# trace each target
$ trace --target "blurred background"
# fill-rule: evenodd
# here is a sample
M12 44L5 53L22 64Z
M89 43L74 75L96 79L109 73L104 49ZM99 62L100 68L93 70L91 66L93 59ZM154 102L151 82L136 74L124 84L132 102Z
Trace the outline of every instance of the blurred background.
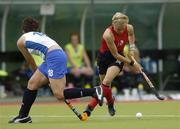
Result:
M157 89L170 99L180 99L180 17L180 0L30 0L0 0L0 98L11 98L17 96L22 96L23 92L32 73L21 54L18 50L16 44L17 39L21 36L21 21L27 16L32 16L40 21L40 30L55 40L65 49L67 44L73 42L72 39L73 34L77 35L77 42L81 44L86 51L91 63L91 69L92 73L85 78L83 75L78 74L68 73L67 88L76 87L84 87L88 88L99 84L98 74L96 67L96 57L101 41L101 37L106 28L111 25L111 18L115 12L122 12L129 16L130 22L134 27L136 38L136 45L139 50L140 56L140 62L146 72ZM112 85L113 93L116 96L117 100L153 100L156 98L151 93L149 87L140 75L135 75L129 71L124 70L122 74L114 80ZM39 89L38 96L53 96L47 85L43 88ZM82 65L87 65L86 62L82 62Z

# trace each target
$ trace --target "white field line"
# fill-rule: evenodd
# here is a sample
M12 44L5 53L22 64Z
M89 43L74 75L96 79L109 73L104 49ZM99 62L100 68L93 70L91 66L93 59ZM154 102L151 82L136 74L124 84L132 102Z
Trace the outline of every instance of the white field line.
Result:
M73 118L77 116L73 115L31 115L31 117L36 118ZM94 115L90 117L93 118L135 118L135 115L116 115L112 117L108 115ZM180 118L180 115L143 115L143 118ZM10 116L4 116L0 115L0 118L7 118L16 117L12 115Z

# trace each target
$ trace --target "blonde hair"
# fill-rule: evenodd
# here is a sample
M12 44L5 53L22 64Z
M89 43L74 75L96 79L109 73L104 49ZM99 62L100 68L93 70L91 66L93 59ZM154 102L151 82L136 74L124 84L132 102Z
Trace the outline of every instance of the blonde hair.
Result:
M129 20L128 16L120 12L116 12L113 16L112 19L112 23L118 23L116 22L121 23L126 23L124 22L128 23L129 21Z

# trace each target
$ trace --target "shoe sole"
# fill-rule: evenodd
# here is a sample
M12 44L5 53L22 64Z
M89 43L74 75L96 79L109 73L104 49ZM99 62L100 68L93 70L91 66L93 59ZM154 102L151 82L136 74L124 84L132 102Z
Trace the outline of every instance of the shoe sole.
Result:
M21 118L20 120L20 118L13 121L8 122L11 123L32 123L31 117L24 117L26 118Z

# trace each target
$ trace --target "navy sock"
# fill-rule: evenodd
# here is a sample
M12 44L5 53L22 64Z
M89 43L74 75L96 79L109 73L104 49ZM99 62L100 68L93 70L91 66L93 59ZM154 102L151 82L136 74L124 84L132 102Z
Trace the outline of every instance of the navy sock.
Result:
M86 88L88 89L84 88L71 88L69 89L65 89L64 92L64 98L67 99L80 98L80 97L93 96L95 95L96 89L94 88Z
M27 117L29 113L30 109L36 98L37 94L37 90L32 90L26 89L24 93L22 103L21 108L19 112L19 116L22 117Z

